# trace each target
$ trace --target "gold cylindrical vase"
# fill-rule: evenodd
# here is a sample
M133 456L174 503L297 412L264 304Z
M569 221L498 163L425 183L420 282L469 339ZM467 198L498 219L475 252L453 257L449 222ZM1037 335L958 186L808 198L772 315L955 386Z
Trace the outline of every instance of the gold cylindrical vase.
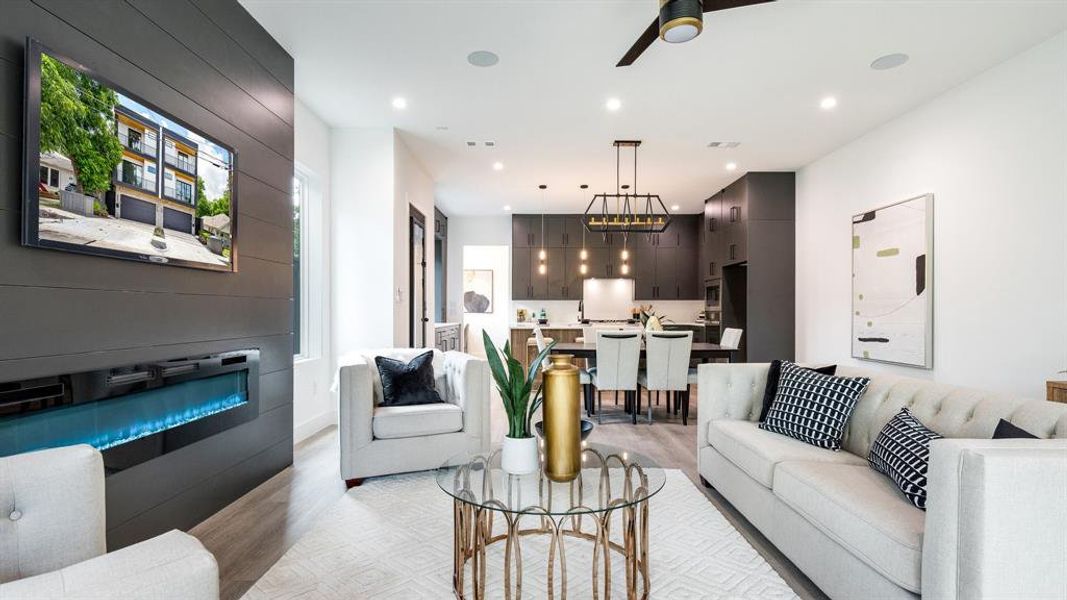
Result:
M572 364L572 355L556 354L550 356L551 365L544 371L543 430L545 449L545 475L551 480L557 482L570 482L577 477L581 467L581 399L579 376L579 369Z

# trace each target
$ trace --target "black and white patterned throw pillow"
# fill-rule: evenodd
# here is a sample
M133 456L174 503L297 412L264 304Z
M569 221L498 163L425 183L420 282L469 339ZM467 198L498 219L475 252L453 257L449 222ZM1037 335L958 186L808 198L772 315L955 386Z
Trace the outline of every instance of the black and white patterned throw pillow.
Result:
M845 427L859 399L867 389L870 379L863 377L840 377L821 374L798 366L792 362L782 361L778 390L764 420L760 425L761 429L788 436L822 448L839 450Z
M944 437L927 428L905 407L883 427L872 446L867 460L872 468L887 475L916 507L925 510L927 494L927 473L931 441Z

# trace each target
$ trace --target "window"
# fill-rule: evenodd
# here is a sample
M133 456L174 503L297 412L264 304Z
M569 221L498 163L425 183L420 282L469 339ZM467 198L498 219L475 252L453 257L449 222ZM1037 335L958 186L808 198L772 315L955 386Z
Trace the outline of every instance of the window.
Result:
M60 175L59 170L45 166L41 166L40 169L40 182L54 188L58 188Z
M193 203L193 186L188 182L181 180L177 180L177 198L182 201L191 204Z
M124 183L132 185L143 186L142 170L141 166L125 160L122 160L120 180Z
M294 355L298 358L308 358L307 329L307 285L306 253L302 251L302 243L305 238L306 219L302 218L306 212L308 189L308 177L304 174L298 172L293 179L292 196L293 224L293 337Z

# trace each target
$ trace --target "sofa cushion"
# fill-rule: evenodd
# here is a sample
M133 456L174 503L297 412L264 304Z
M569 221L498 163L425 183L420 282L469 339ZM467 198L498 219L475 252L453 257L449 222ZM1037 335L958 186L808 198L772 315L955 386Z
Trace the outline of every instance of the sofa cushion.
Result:
M382 384L383 393L381 404L385 406L420 405L444 402L435 388L435 375L432 363L433 351L426 351L407 362L380 356L374 358Z
M771 361L768 371L767 379L762 402L762 407L758 421L763 422L766 418L767 414L777 394L781 373L782 360L776 360ZM837 364L818 367L802 367L819 373L832 376L836 374Z
M404 406L380 406L375 408L372 424L373 438L384 439L407 438L456 432L463 430L463 410L458 406L447 403Z
M812 524L892 582L914 593L920 592L924 513L902 496L891 481L864 465L833 464L797 461L779 463L775 473L773 493Z
M711 420L708 425L708 442L736 466L767 488L772 488L775 467L778 463L789 460L801 460L866 466L866 461L862 458L846 452L840 452L819 448L789 437L761 430L755 422L736 420Z
M930 451L930 441L944 437L924 426L907 408L902 408L898 414L888 422L873 444L868 459L872 468L887 475L916 507L925 510L927 494L927 474Z
M850 378L824 375L783 360L777 393L764 421L760 425L763 429L789 436L820 447L838 450L847 424L858 400L863 394L869 382L868 377Z

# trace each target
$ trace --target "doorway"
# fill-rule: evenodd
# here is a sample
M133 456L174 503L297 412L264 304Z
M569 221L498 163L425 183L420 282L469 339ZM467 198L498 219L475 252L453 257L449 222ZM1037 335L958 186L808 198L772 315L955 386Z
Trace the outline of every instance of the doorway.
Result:
M409 206L410 215L409 224L409 237L410 241L409 266L410 313L409 317L410 329L410 346L416 348L426 347L426 330L428 321L426 295L426 273L427 269L426 254L426 225L425 216L413 206Z

